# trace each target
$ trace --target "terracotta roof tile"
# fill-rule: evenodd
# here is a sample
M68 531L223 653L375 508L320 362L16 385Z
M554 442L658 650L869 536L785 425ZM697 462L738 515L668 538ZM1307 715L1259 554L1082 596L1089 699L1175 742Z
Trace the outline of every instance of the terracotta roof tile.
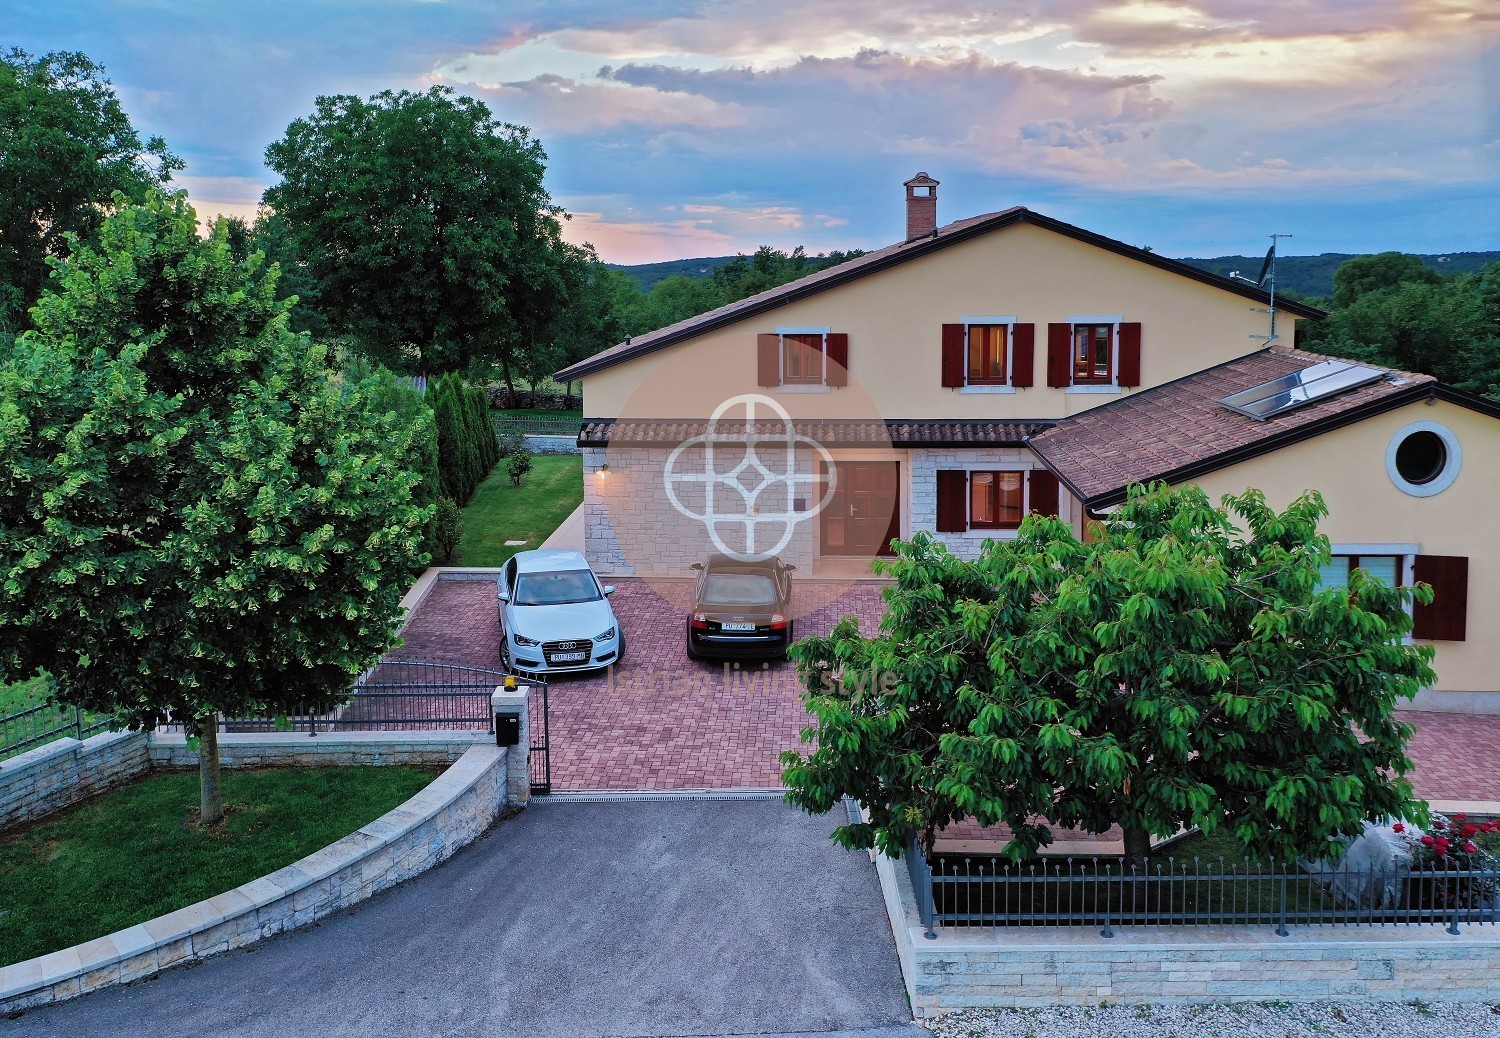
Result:
M900 420L874 421L816 419L793 421L797 432L829 447L886 444L899 447L936 444L982 446L1020 446L1031 436L1047 428L1050 423L947 420ZM581 446L595 447L633 445L642 446L674 446L706 431L707 420L629 419L625 420L591 420L584 423L578 441ZM781 422L770 422L755 430L759 436L775 437L785 429Z
M1219 457L1308 431L1308 435L1324 421L1435 382L1431 376L1366 365L1388 373L1387 377L1259 422L1220 405L1222 397L1333 358L1294 350L1269 349L1141 392L1063 420L1028 440L1028 444L1079 497L1091 503L1110 503L1107 498L1121 496L1129 485L1159 479L1176 480L1182 470L1211 471Z

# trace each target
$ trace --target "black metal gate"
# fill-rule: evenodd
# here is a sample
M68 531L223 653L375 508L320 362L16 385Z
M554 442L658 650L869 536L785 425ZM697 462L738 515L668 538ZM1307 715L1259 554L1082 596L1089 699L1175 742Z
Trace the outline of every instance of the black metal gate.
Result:
M509 672L423 659L386 658L356 681L348 700L331 711L320 713L304 711L275 718L222 718L220 727L227 732L276 730L308 732L311 736L333 731L408 731L429 730L495 732L491 695L510 676ZM529 687L530 778L533 794L551 791L550 732L547 683L538 680L517 678Z

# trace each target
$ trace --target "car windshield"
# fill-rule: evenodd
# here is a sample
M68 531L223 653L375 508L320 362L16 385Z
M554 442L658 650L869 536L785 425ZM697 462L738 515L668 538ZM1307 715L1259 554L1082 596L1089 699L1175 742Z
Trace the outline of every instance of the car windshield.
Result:
M589 570L530 573L520 575L513 600L515 605L528 606L542 606L597 601L601 596L597 583Z
M753 573L716 572L708 574L701 599L705 603L720 605L774 605L779 601L774 580L769 575Z

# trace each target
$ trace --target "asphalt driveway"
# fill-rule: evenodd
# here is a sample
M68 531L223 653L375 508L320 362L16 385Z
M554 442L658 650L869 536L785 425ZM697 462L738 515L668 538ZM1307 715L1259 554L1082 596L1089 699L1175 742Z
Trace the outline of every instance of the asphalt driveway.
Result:
M875 872L866 854L841 851L827 837L839 815L811 818L774 800L698 800L678 795L664 801L590 802L540 801L437 869L317 926L124 988L106 991L0 1022L0 1034L45 1038L160 1038L234 1035L249 1038L468 1036L539 1038L844 1032L885 1036L925 1034L910 1018Z

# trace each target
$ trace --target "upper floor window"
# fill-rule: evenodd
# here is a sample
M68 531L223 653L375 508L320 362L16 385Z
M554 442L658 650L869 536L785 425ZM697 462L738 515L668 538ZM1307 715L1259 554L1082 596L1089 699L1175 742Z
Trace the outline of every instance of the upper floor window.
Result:
M828 387L840 387L848 384L848 335L817 327L785 327L757 335L757 355L758 384L763 387L780 387L792 391L821 391Z
M1084 393L1117 393L1121 387L1141 386L1141 323L1124 321L1120 316L1095 316L1074 316L1067 321L1049 324L1047 362L1049 386Z
M1114 371L1113 355L1114 351L1115 325L1099 323L1073 324L1072 378L1073 384L1112 384Z
M820 384L824 381L825 339L824 334L781 334L781 384Z
M1009 393L1032 385L1035 325L1019 322L1012 316L973 316L963 318L961 322L943 324L941 330L941 366L943 386L963 390Z
M967 383L973 385L1004 385L1007 381L1008 328L1004 324L972 324L967 326Z

